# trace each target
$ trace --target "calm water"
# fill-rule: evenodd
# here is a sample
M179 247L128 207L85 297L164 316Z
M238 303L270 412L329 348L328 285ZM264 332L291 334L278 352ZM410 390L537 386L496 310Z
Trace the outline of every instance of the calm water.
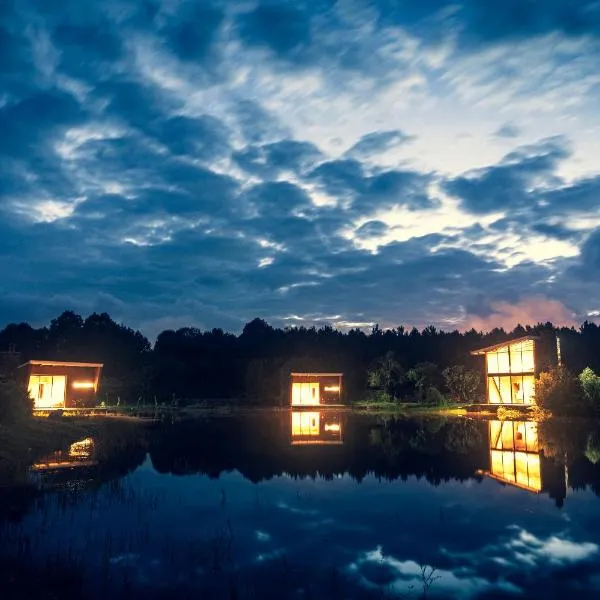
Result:
M4 597L45 598L296 598L600 598L600 434L597 424L582 421L540 423L475 421L463 419L398 419L323 412L223 417L154 427L125 437L110 430L40 460L14 488L1 488L0 551Z

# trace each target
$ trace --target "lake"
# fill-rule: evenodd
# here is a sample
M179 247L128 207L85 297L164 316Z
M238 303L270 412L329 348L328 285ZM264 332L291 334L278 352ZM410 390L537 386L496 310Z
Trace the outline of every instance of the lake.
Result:
M542 423L455 418L416 418L364 415L326 410L295 412L262 412L199 419L140 428L127 437L110 430L80 440L37 461L17 481L0 488L0 557L5 594L2 598L316 598L600 598L600 426L585 420L550 420Z

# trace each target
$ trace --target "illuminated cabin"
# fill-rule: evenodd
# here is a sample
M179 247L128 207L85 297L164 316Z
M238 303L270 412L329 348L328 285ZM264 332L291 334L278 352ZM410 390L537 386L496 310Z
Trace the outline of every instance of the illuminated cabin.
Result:
M471 354L485 356L486 366L486 397L489 404L535 404L536 346L536 337L528 336L473 351Z
M292 372L290 375L290 381L289 390L291 407L297 407L327 405L341 405L342 391L343 373L304 373Z
M541 455L538 442L538 426L536 422L512 421L495 421L489 421L490 459L490 470L488 475L500 481L529 491L539 493L542 489L541 464Z
M342 426L341 415L332 411L304 410L292 410L291 415L291 445L339 445L343 443L342 434Z
M26 385L30 396L34 400L34 410L49 410L90 407L95 405L99 382L103 364L98 363L65 362L55 361L33 360L19 366L21 378Z

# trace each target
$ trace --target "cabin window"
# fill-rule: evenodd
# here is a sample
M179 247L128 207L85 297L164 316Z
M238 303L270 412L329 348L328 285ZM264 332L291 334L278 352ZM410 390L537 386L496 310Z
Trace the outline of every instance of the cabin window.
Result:
M34 401L34 409L51 409L62 408L65 404L66 376L31 375L29 380L28 389L29 395Z
M294 382L292 385L292 405L317 405L320 403L319 390L319 382Z

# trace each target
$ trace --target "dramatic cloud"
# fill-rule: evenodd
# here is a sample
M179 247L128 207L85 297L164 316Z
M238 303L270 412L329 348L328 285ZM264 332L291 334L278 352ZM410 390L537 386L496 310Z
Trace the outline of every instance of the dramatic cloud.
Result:
M185 324L239 330L244 322L258 315L276 324L399 325L488 328L544 320L570 324L598 315L600 174L595 159L600 151L600 74L600 9L594 1L533 3L467 0L408 2L400 12L391 0L244 2L182 0L59 2L25 1L0 3L0 308L5 320L43 321L66 308L82 311L104 310L153 336L163 327Z

